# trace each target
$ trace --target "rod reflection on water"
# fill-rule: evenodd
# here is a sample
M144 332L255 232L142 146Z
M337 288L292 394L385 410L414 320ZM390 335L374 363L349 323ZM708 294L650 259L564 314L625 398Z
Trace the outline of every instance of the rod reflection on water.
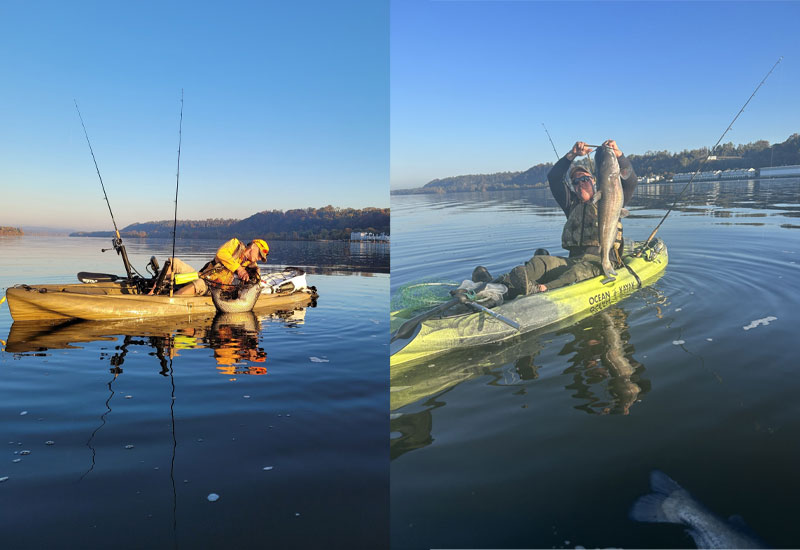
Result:
M172 453L170 465L170 478L172 487L173 505L173 536L175 549L177 546L177 491L175 480L175 464L177 449L176 427L174 410L176 400L174 375L172 358L170 358L169 365L169 374L171 385L170 415L171 421L172 447Z
M106 423L106 417L112 410L110 406L110 402L115 394L112 385L116 379L121 370L116 367L112 367L111 372L113 373L113 377L107 384L109 391L109 396L105 403L106 410L100 417L101 423L91 434L86 444L92 452L91 460L91 464L88 470L81 476L79 481L84 479L90 472L92 472L96 464L96 450L92 444L95 437L99 431Z

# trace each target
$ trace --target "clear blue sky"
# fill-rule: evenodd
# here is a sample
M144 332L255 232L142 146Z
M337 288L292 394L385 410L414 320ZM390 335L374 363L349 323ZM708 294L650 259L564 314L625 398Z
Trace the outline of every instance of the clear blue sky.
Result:
M118 225L173 217L181 88L185 93L178 215L179 219L242 218L262 210L333 206L342 207L388 206L389 4L381 1L274 0L245 2L161 1L30 2L5 0L0 9L0 225L32 225L111 230L110 217L73 102L78 101Z
M659 150L675 151L713 145L777 59L784 59L724 139L737 144L763 139L778 143L800 130L800 32L800 2L717 1L713 2L649 2L437 1L409 0L392 2L390 15L391 59L391 187L418 187L433 179L456 175L521 170L556 158L541 124L545 123L561 156L579 139L594 144L613 137L624 152L636 154Z

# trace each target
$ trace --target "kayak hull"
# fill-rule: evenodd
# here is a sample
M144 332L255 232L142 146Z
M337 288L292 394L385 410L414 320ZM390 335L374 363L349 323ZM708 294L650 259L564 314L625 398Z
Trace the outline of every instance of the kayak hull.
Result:
M391 367L414 363L453 351L503 341L525 333L546 328L573 317L593 314L625 298L640 287L636 277L624 267L618 268L616 280L603 284L604 275L549 291L516 298L492 310L520 324L520 331L484 312L465 313L424 321L415 336L403 347L392 354L390 361ZM624 261L638 277L642 287L651 284L663 274L668 262L667 247L658 238L650 250L641 257L625 256Z
M102 282L104 283L72 284L21 285L7 289L6 296L13 321L32 321L78 319L90 320L141 319L176 316L214 315L217 311L210 296L173 296L137 294L123 282ZM261 294L254 308L293 308L307 305L318 297L314 290L306 288L285 293Z

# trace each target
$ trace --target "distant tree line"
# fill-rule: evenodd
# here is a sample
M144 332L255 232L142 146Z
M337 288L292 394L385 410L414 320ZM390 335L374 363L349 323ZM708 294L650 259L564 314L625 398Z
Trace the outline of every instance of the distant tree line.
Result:
M768 141L763 140L741 145L730 143L721 144L711 154L708 148L685 150L675 154L664 151L649 151L642 155L632 155L628 156L637 174L641 176L661 175L667 177L680 172L686 173L695 171L709 154L716 157L736 157L710 160L703 166L703 170L723 170L741 168L759 168L800 164L800 134L794 133L785 142L770 145Z
M284 211L276 210L260 212L242 220L229 219L181 220L177 221L176 238L227 240L234 236L244 240L259 238L278 240L349 240L351 232L358 231L390 234L390 210L386 208L366 208L362 209L344 208L335 208L329 205L322 208L309 208ZM122 237L172 238L174 220L165 220L131 224L120 231ZM100 232L77 232L70 235L74 236L109 237L114 233L107 231Z
M433 180L420 188L395 190L390 193L397 195L412 194L467 192L534 188L547 186L547 174L552 167L552 163L538 164L523 172L503 172L486 175L465 175ZM703 170L722 170L738 168L757 168L792 165L800 165L800 134L795 133L784 142L771 145L767 141L763 140L741 145L730 143L721 144L711 154L717 157L723 157L716 160L710 160L703 166ZM665 151L648 151L641 155L627 155L638 176L662 176L668 179L675 173L695 171L709 154L709 148L702 148L672 153Z
M464 175L432 180L421 188L396 190L392 191L392 194L439 194L457 192L477 192L490 191L504 189L510 189L510 183L514 178L523 174L523 172L501 172L492 174Z
M22 230L19 228L4 226L0 226L0 236L20 236L24 234Z

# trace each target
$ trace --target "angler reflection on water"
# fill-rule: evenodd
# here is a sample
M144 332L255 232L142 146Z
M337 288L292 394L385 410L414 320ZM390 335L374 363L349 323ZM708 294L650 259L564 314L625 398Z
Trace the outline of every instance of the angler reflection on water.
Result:
M124 373L122 366L131 346L147 346L154 349L149 353L157 358L160 366L159 375L168 376L170 371L170 360L181 356L181 351L200 348L211 348L219 371L227 375L259 375L268 373L266 367L250 365L246 362L264 363L268 354L257 345L260 323L252 312L231 314L218 314L210 324L184 327L167 336L156 336L140 337L125 335L122 344L116 347L113 354L105 352L101 354L101 359L106 358L111 366L110 371L116 375Z
M626 311L619 307L612 307L561 331L576 336L573 341L564 346L561 355L571 355L569 362L573 364L563 372L572 376L573 382L565 387L575 392L573 396L586 402L575 407L591 414L629 414L633 404L640 400L650 389L650 382L641 376L644 366L632 357L633 350L629 343L630 337Z
M258 346L258 337L260 330L260 323L252 312L233 313L218 314L215 318L207 339L208 344L214 351L214 357L218 365L217 369L228 375L260 375L267 374L267 369L263 366L250 365L246 362L264 363L268 354Z

